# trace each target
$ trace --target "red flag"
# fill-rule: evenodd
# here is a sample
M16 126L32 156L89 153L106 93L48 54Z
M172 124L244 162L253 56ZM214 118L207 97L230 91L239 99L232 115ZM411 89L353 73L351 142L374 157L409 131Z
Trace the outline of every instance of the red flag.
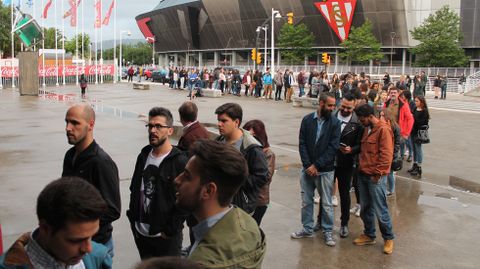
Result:
M72 12L72 9L70 9L64 13L63 17L64 19L70 16L71 16ZM80 4L81 2L81 0L78 0L77 4L77 8Z
M42 18L45 18L46 20L48 13L48 11L52 3L52 0L49 0L46 4L43 11Z
M113 7L114 9L115 0L112 0L111 4L110 5L106 15L104 19L102 24L104 25L108 25L109 23L110 18L112 13Z
M77 4L76 0L69 0L69 3L71 7L70 10L71 14L70 15L70 24L73 28L74 27L77 25Z
M102 4L100 0L97 0L95 4L96 14L95 22L94 27L97 28L101 28L102 20L102 13L101 15L102 8Z

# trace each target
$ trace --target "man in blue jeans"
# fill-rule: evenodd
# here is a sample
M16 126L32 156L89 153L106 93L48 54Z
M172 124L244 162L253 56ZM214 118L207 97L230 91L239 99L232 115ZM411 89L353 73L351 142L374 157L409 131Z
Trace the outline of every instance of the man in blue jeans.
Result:
M358 185L361 203L361 217L364 224L364 232L352 242L358 246L375 244L376 233L375 226L375 217L377 218L384 242L384 254L391 254L393 251L393 241L394 237L391 219L389 213L386 197L386 182L390 169L393 157L393 133L389 125L375 117L373 108L366 104L358 107L355 111L359 120L365 127L361 142L361 146L359 158L359 164Z
M299 137L299 150L303 167L300 182L301 186L302 204L301 217L303 228L302 230L291 234L291 238L296 239L307 237L313 237L314 219L314 191L317 189L321 198L322 216L321 224L326 245L334 247L336 243L333 234L334 212L332 202L332 192L334 184L334 163L336 154L339 147L341 128L341 123L332 112L335 108L335 97L330 94L322 94L319 99L319 107L316 111L305 116L302 120Z

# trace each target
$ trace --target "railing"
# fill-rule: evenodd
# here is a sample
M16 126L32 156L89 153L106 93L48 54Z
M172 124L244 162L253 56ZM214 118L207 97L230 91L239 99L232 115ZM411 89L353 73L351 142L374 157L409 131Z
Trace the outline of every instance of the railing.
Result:
M480 71L467 77L465 85L465 92L468 92L480 87Z

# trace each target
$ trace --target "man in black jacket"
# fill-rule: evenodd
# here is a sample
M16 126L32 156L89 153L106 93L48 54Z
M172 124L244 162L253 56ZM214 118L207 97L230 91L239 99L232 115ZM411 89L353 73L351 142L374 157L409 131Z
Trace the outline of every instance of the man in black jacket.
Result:
M183 171L188 160L186 154L171 144L169 138L173 133L173 116L167 108L155 107L149 111L149 118L147 126L149 137L149 144L143 148L138 156L130 187L130 202L127 214L138 251L142 260L152 257L180 255L181 249L183 223L187 215L175 206L175 191L174 179Z
M77 176L83 178L96 187L109 207L106 212L100 219L100 227L98 233L93 237L93 241L103 244L109 249L109 253L112 258L114 254L113 249L112 232L113 228L111 223L120 217L121 208L118 169L115 163L111 158L96 142L93 137L93 131L95 123L95 113L91 106L84 104L77 104L68 109L65 119L66 125L66 134L69 144L75 145L66 152L64 159L62 177L71 176Z
M235 196L232 203L241 208L248 213L252 213L255 209L260 189L267 183L268 165L265 156L263 152L261 143L254 138L249 132L240 128L243 115L242 107L235 103L227 103L222 105L215 110L217 117L220 135L216 140L232 145L243 154L247 162L249 174L247 180Z
M341 123L341 127L340 146L336 154L335 169L334 177L338 180L338 186L341 204L341 218L340 237L345 238L349 236L348 224L350 215L349 213L351 201L350 196L350 191L355 159L355 157L360 151L360 144L363 132L363 128L354 111L356 98L351 94L345 95L339 108L335 115ZM319 207L318 222L314 229L315 230L321 229L321 207Z

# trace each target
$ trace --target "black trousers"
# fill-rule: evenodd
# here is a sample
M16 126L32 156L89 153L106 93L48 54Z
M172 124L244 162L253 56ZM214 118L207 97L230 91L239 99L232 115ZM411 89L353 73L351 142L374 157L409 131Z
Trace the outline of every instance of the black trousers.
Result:
M348 226L350 215L350 203L351 205L350 192L351 184L353 171L353 167L348 168L340 167L335 168L335 176L338 181L338 190L340 195L341 217L341 226Z
M281 95L282 89L283 86L276 86L275 96L275 100L279 100L281 99Z
M257 206L252 216L255 220L260 227L260 225L262 220L264 215L265 215L267 208L266 204L265 206Z
M139 252L141 260L144 260L152 257L173 256L181 256L181 251L183 236L182 232L180 231L175 235L167 239L164 239L160 237L146 237L140 234L132 224L131 226L134 238L135 243Z

